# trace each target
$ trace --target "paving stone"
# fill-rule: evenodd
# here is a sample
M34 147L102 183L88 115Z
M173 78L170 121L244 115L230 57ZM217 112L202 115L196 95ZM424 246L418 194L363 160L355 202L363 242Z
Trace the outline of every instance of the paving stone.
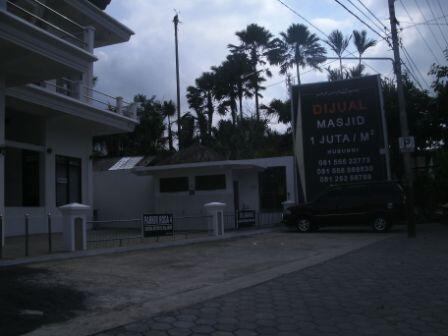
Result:
M422 229L416 239L409 240L401 234L320 264L272 280L265 283L169 313L163 313L149 319L101 333L96 336L177 336L202 335L225 336L297 336L396 335L444 335L448 335L448 257L448 227L435 226Z

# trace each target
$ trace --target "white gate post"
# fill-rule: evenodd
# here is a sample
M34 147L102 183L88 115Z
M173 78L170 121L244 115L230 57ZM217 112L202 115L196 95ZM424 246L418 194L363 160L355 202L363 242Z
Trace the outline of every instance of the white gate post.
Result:
M208 214L212 216L212 226L213 230L212 231L214 236L223 236L224 234L224 209L227 205L224 203L216 202L212 202L204 205L205 208Z

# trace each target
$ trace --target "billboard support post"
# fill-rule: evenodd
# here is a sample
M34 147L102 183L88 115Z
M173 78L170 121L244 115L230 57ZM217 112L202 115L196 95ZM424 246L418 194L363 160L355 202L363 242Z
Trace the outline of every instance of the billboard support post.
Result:
M402 78L401 67L401 62L397 29L397 21L395 13L394 0L388 0L389 8L391 32L394 56L394 67L397 83L398 99L401 133L401 137L409 137L409 132L405 101ZM403 159L405 174L405 180L407 196L406 208L407 214L407 225L408 237L412 238L416 237L415 217L413 208L414 204L413 176L411 165L411 153L407 152L403 152Z

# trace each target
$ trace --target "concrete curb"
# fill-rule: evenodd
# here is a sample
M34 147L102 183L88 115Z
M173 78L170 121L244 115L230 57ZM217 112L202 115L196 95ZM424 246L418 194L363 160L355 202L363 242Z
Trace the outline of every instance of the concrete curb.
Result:
M222 237L206 237L164 242L152 244L151 245L145 244L126 247L120 247L96 249L73 252L65 252L39 256L10 260L0 261L0 268L23 265L54 261L58 261L102 255L139 251L159 249L211 242L240 238L277 231L281 229L277 226L276 228L262 229L228 233Z

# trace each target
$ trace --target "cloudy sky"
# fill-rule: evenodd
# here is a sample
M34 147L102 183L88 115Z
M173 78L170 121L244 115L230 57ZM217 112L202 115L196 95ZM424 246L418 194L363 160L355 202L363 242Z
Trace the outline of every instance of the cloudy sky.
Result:
M181 93L184 97L186 87L193 84L195 79L212 66L220 64L228 53L227 44L238 44L235 32L244 29L249 23L256 23L266 28L275 35L284 30L292 23L306 23L277 0L113 0L106 12L128 26L136 33L129 43L97 49L96 53L99 59L94 70L99 78L97 86L99 90L124 97L129 100L137 93L142 93L148 96L156 95L159 99L175 99L175 78L174 39L172 19L175 13L174 9L178 10L181 23L179 30L180 68L181 74ZM419 77L422 85L426 87L431 80L427 75L430 66L436 59L443 60L441 48L447 45L442 33L448 38L448 26L445 22L446 17L438 20L445 25L419 25L419 32L415 27L405 28L402 32L403 42L425 79ZM282 0L288 5L327 33L337 28L349 35L353 29L366 29L366 27L333 0ZM397 14L403 28L413 24L405 11L405 7L416 24L448 14L448 0L417 0L419 5L413 0L397 1ZM274 98L286 99L287 95L284 79L274 70L275 75L266 83L267 89L263 94L265 103ZM386 24L388 15L387 0L361 0L367 6ZM385 76L392 76L392 67L388 62L380 61L367 62L367 72L372 74L378 72ZM391 57L392 54L385 42L381 42L364 55L375 57ZM304 69L302 82L314 82L326 79L326 74ZM253 102L248 100L245 104L248 112L253 111ZM185 98L182 98L182 111L188 110ZM361 8L360 0L351 0L354 4ZM347 0L339 0L354 9ZM320 33L310 27L311 31L324 38ZM377 38L373 32L369 32L370 37ZM355 49L351 45L350 52Z

